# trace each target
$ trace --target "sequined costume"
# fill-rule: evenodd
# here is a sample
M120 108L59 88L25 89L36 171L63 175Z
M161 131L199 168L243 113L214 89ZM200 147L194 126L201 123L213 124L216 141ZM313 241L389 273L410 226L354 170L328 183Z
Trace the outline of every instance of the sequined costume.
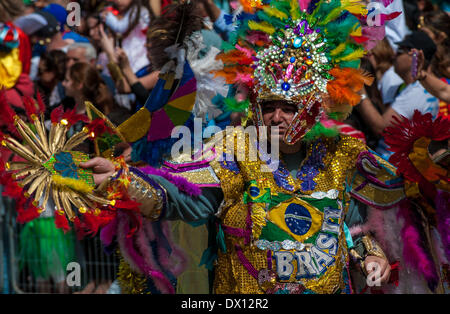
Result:
M369 182L370 188L357 190L361 183L361 172L354 167L360 160L376 159L372 167L388 166L369 152L363 143L356 139L346 136L339 138L321 138L309 145L307 154L294 177L282 164L275 172L263 171L269 164L261 159L263 152L258 152L256 161L237 161L235 153L240 149L259 150L239 129L225 138L235 144L234 149L227 149L213 140L207 144L202 159L166 162L163 168L176 177L182 177L204 189L201 199L182 197L171 182L150 174L146 182L139 180L138 190L131 180L131 192L140 203L147 199L140 191L149 189L149 184L158 184L165 195L160 205L142 207L142 212L151 220L162 218L192 220L204 219L214 214L217 218L217 230L224 233L224 240L215 265L214 293L352 293L348 272L349 257L348 252L348 243L352 243L352 239L346 239L344 224L352 195L359 195L363 201L376 199L380 207L392 207L404 198L403 190L394 185L384 189ZM396 179L389 168L380 168L378 175L380 181L387 182ZM384 193L382 198L377 197L377 193Z
M186 221L207 220L217 231L216 249L208 248L201 260L211 268L216 255L214 293L326 293L351 292L348 270L348 246L353 246L349 230L344 223L352 195L367 203L376 203L381 207L394 206L405 196L390 167L372 155L361 142L326 129L318 122L325 116L343 119L359 101L358 90L373 80L359 69L359 59L370 46L374 29L366 23L369 18L367 7L356 1L248 1L242 0L243 12L232 19L238 26L222 46L223 52L216 57L224 66L214 70L216 77L223 77L226 81L247 91L248 99L237 102L235 93L224 99L223 112L243 112L245 123L251 121L256 128L263 126L262 106L265 101L282 100L296 106L298 110L284 135L283 141L291 146L301 140L310 143L306 155L290 164L289 171L283 164L271 170L270 166L279 156L268 159L258 145L263 144L238 132L230 135L232 144L213 145L217 139L211 140L202 151L208 153L199 159L175 160L164 162L162 170L146 172L135 168L120 173L129 184L127 193L144 205L140 207L141 213L149 220L180 219ZM158 93L147 101L145 112L138 112L136 116L141 122L119 127L119 132L140 135L131 137L138 159L154 165L154 145L160 143L155 139L166 138L170 148L175 142L160 134L170 127L163 113L170 114L174 102L169 99L165 106ZM255 159L240 158L235 152L237 148L257 152ZM169 90L172 80L161 76L161 83L170 85L164 91ZM152 149L143 149L139 144L151 144ZM356 207L352 207L352 217L358 216ZM141 129L152 120L150 129ZM360 253L365 258L368 254L363 249ZM150 270L139 267L144 274ZM292 168L299 170L291 175Z

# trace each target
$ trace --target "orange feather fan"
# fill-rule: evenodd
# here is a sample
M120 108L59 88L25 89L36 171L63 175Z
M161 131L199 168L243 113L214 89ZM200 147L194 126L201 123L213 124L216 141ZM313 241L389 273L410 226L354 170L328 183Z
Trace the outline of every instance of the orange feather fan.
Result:
M237 50L233 50L219 55L218 55L217 59L219 59L225 64L234 64L249 65L253 63L253 60L250 58L248 56L244 51Z
M250 13L254 13L255 9L261 9L263 6L261 1L259 0L240 0L240 2L245 12Z
M371 85L373 81L373 77L363 71L359 69L349 68L335 68L330 71L330 74L335 78L329 81L327 85L327 90L330 96L334 103L338 105L343 104L348 104L352 106L356 105L360 102L361 96L357 93L366 85ZM333 108L329 108L333 110L334 112Z

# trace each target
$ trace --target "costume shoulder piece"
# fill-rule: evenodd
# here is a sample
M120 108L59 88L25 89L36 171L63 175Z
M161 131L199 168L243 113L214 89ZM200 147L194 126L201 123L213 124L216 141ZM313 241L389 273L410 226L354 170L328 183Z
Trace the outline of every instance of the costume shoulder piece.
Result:
M213 139L203 146L202 150L195 154L185 153L181 154L177 158L173 158L166 161L162 164L163 169L167 169L171 173L176 176L182 177L186 179L191 183L198 185L200 187L220 187L220 181L213 169L210 162L214 160L217 156L215 148L215 143Z
M356 162L356 166L350 178L351 182L347 182L348 186L348 190L353 197L365 204L381 209L391 208L399 204L405 197L403 179L396 174L396 168L391 164L380 157L374 152L370 150L366 150L359 154Z

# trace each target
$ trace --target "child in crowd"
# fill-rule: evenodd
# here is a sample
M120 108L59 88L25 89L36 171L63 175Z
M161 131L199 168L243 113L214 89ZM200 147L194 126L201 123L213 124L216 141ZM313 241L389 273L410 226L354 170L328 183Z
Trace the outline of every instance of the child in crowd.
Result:
M150 20L149 12L143 4L142 0L113 0L114 7L108 7L102 12L102 16L107 27L115 34L120 46L121 46L129 58L131 67L135 73L146 68L149 64L146 52L146 37L145 32Z

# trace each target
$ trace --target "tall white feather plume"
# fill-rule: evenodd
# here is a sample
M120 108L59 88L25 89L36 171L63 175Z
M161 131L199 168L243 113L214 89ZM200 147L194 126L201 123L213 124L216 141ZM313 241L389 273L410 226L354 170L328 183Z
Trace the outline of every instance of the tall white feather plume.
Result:
M199 118L205 119L206 113L210 119L218 116L223 112L212 103L212 99L217 95L227 96L229 88L223 77L216 77L210 72L217 70L223 69L223 64L221 60L216 60L216 56L220 53L220 50L212 46L203 58L199 58L200 51L207 47L203 44L203 38L201 32L196 32L184 43L187 47L187 55L186 57L193 71L197 81L197 87L196 102L194 106L194 115Z

